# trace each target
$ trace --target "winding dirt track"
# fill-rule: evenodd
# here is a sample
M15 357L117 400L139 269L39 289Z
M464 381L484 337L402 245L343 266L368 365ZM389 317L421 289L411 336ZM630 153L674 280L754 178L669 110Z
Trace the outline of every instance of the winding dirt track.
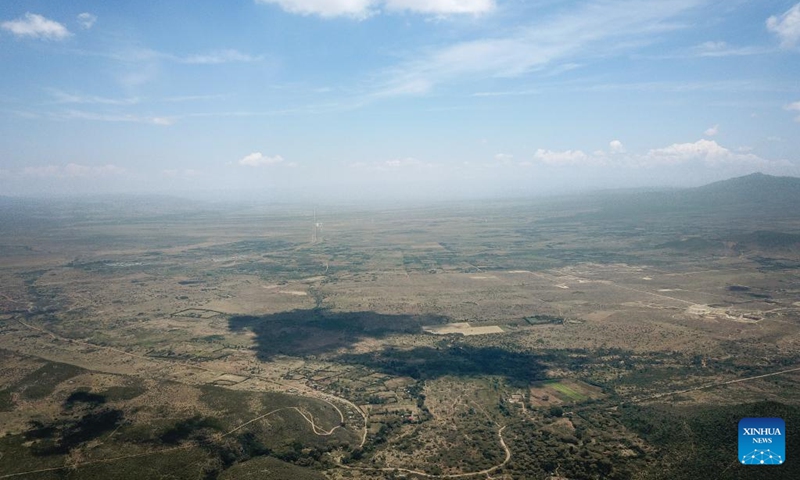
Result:
M506 465L511 460L511 452L503 438L502 433L506 426L499 427L498 434L499 441L505 453L505 459L499 464L489 468L480 471L455 474L443 474L437 475L415 470L402 468L380 467L352 467L339 464L339 467L350 470L369 471L376 471L391 472L395 471L418 475L430 478L463 478L482 475L487 475Z
M326 430L315 423L312 414L297 407L283 407L266 413L248 421L223 434L219 434L218 439L227 436L251 424L283 410L293 410L303 417L311 426L313 433L319 436L331 436L337 429L344 428L345 417L340 408L330 400L337 401L348 405L362 417L364 423L359 448L363 447L366 441L367 431L367 415L358 407L347 399L324 393L303 386L302 390L305 396L322 401L334 408L340 417L340 424ZM225 374L236 374L240 372L220 371L187 362L160 359L128 352L124 350L60 336L46 329L34 326L16 318L17 322L26 328L44 334L57 341L108 351L150 362L173 365L177 364L189 368L220 375ZM0 479L10 478L34 474L79 468L83 466L108 463L128 459L155 455L190 448L195 444L187 444L178 447L174 447L155 451L85 462L76 465L55 467L0 475ZM268 377L255 374L247 374L247 376L261 379L282 387L286 389L299 387L295 385L289 386Z
M4 475L0 475L0 479L17 477L20 476L70 469L75 469L86 466L100 464L111 463L122 460L162 454L190 448L196 446L193 444L187 444L185 445L137 454L84 462L76 465L55 467L8 474ZM303 411L297 407L283 407L259 416L244 423L227 432L217 435L217 438L223 438L251 424L283 410L295 410L310 424L314 433L319 436L328 436L333 434L338 429L343 427L335 426L329 430L325 430L316 425L311 414Z
M249 373L245 374L237 371L224 371L212 369L188 362L161 359L133 353L120 349L99 345L84 341L63 337L43 328L31 325L17 318L17 322L29 329L48 335L53 339L64 342L112 352L150 362L172 365L176 364L189 368L219 375L226 374L242 375L260 379L281 387L286 391L290 388L295 388L302 391L304 396L310 397L325 402L337 411L341 423L345 423L345 416L339 407L334 404L331 400L340 402L349 406L362 417L364 423L359 447L363 447L366 441L367 429L367 415L357 406L347 399L315 390L302 385L288 385L266 376Z
M221 435L221 437L227 436L251 424L261 420L271 415L284 410L293 410L298 412L311 426L314 433L319 436L329 436L338 429L343 427L340 425L335 426L329 430L325 430L315 424L312 416L309 412L305 412L297 407L281 407L283 408L276 409L248 421Z

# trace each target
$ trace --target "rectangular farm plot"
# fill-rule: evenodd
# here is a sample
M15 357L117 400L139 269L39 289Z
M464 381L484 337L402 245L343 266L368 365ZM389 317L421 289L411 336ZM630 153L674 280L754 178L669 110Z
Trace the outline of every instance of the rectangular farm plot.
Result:
M498 326L494 325L488 326L472 326L466 322L458 322L444 325L434 326L424 326L423 331L437 335L460 334L466 336L490 334L504 333L504 330Z
M579 403L587 400L599 398L604 396L600 387L593 386L578 380L562 379L564 380L550 380L538 383L531 387L530 392L530 402L532 406L545 406L565 404Z
M211 318L221 315L225 315L223 313L218 311L206 309L196 308L191 308L176 312L171 315L174 317L200 318L204 319Z

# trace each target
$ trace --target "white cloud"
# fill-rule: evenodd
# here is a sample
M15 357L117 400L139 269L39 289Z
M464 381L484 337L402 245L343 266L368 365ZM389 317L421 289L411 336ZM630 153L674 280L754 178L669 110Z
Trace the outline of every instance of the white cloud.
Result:
M537 149L533 156L536 161L547 165L556 166L579 165L584 165L595 162L586 154L580 150L554 151L551 150Z
M768 30L776 35L780 39L782 48L791 48L797 45L800 40L800 3L796 4L780 16L772 16L767 19L766 24Z
M278 5L284 10L288 12L303 15L318 15L324 17L346 16L363 19L371 15L373 11L374 0L256 0L257 3L272 4Z
M633 160L637 165L644 166L678 165L692 162L705 164L709 166L736 165L753 165L766 166L786 163L781 161L776 162L770 161L749 153L735 153L713 141L703 139L693 143L674 144L664 148L650 150L647 154Z
M263 155L261 152L254 152L242 158L238 162L239 166L256 167L275 165L284 162L284 158L279 155L271 157Z
M719 125L717 124L705 130L704 133L705 136L714 136L718 134L719 132Z
M609 152L612 154L618 154L625 153L626 149L622 142L618 140L614 140L609 143Z
M18 37L25 37L50 40L62 40L72 35L65 26L55 21L46 18L37 14L27 13L22 17L15 20L3 22L0 27Z
M97 20L97 16L87 12L83 12L85 13L80 13L77 17L78 22L82 28L86 29L90 29L95 24Z
M445 15L448 14L481 14L491 12L495 7L495 0L385 0L385 8L388 10L396 10L400 11L404 10L421 13Z
M800 101L799 101L789 104L784 107L787 110L792 111L796 111L800 112ZM800 116L799 116L795 118L795 121L800 122Z
M388 12L398 12L405 11L424 14L440 15L459 14L482 14L492 11L495 7L495 0L255 0L259 3L277 5L287 12L302 15L316 15L327 18L345 16L360 19L364 19L380 12L381 8Z
M218 50L202 54L196 54L180 59L181 63L194 64L204 64L208 65L238 62L244 63L260 61L263 60L263 56L254 56L240 52L234 49L226 49L224 50Z
M494 158L497 162L506 163L510 162L514 157L514 156L510 154L500 153L499 153L494 156Z
M762 158L744 149L734 152L710 140L702 139L692 143L678 143L662 148L652 149L644 154L627 153L621 142L615 140L609 143L609 152L601 150L588 154L580 150L555 151L538 149L533 156L534 163L555 166L629 167L627 168L674 166L688 164L700 164L711 167L734 166L772 167L789 165L789 161L781 160L773 161ZM529 162L522 162L519 166L530 166Z
M21 173L28 176L47 177L92 177L101 176L118 175L126 173L126 169L112 164L108 164L100 166L87 166L74 163L70 163L65 166L51 165L36 167L27 167L22 169Z

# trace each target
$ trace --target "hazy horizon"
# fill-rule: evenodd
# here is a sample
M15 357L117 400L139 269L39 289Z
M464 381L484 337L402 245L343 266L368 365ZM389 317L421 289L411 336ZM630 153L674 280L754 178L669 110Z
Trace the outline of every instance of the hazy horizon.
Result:
M760 171L772 175L800 176L800 83L800 3L790 1L749 2L601 0L535 3L506 0L415 1L411 0L249 0L222 4L210 1L135 5L50 1L0 4L0 59L6 67L0 85L0 195L37 196L136 193L307 201L374 201L526 197L622 188L692 187Z

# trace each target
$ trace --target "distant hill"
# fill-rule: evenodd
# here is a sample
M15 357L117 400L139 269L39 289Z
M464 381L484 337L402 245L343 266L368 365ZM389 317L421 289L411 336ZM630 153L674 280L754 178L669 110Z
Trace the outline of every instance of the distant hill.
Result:
M756 204L760 206L781 205L793 204L796 208L800 203L800 178L794 177L779 177L758 173L712 183L704 186L683 191L685 200L694 203L723 204Z
M778 211L783 214L800 213L800 177L779 177L758 173L748 175L712 183L701 187L654 192L609 195L600 202L606 215L630 215L675 212L712 214L717 213L766 214Z

